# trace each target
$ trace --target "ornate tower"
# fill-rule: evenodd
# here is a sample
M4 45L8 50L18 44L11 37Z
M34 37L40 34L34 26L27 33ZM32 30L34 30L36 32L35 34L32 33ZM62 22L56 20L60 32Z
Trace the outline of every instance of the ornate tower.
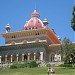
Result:
M6 33L10 32L11 27L10 26L8 23L5 27L6 29Z
M47 19L44 19L43 23L45 27L48 27L48 23Z

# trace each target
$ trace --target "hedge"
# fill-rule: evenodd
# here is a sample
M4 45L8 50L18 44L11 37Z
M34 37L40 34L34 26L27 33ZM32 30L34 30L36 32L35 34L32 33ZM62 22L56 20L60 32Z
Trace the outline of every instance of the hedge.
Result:
M72 64L62 64L60 65L58 66L60 67L72 67Z
M37 67L39 65L35 62L37 61L33 61L29 62L21 63L16 63L11 65L10 68L14 69L15 68L22 68L29 67L30 68Z

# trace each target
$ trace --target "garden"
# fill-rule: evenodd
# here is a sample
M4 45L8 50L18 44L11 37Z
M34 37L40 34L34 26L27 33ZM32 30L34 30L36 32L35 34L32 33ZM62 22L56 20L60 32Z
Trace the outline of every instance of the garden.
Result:
M47 72L48 68L51 67L49 68L54 68L55 70L55 75L75 75L75 64L62 64L58 66L52 66L48 64L46 67L41 67L37 66L40 64L38 64L34 61L33 61L29 63L28 62L24 63L16 63L11 65L10 68L4 69L0 69L0 75L48 75Z

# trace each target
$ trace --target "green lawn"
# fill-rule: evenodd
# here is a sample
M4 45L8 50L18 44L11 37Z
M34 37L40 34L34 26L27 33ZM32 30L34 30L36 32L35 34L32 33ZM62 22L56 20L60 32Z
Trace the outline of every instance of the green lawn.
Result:
M47 75L47 67L43 68L45 67L40 67L42 68L24 68L14 69L10 69L0 70L0 75ZM55 75L75 75L75 69L67 68L61 68L55 67L55 71L56 71Z

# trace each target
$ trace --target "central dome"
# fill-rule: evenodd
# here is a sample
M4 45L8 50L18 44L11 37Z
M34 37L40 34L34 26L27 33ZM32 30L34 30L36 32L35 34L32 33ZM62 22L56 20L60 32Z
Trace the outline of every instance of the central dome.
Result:
M39 19L40 17L40 15L35 9L33 13L32 11L31 18L29 21L27 21L23 28L23 30L33 29L44 28L43 22Z

